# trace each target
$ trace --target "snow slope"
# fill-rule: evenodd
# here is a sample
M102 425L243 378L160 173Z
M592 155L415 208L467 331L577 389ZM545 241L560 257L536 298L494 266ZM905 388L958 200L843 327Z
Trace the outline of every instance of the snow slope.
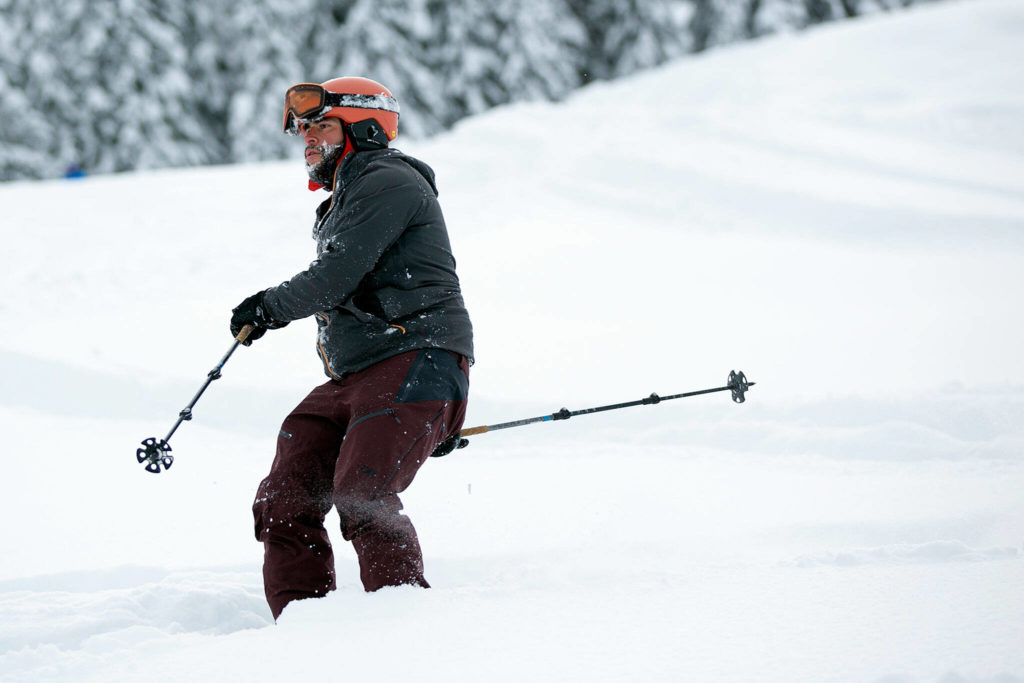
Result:
M295 323L238 352L173 440L176 465L158 477L142 472L132 455L142 437L162 436L228 345L227 313L243 296L288 277L311 259L310 220L313 203L297 161L0 186L5 252L0 281L0 426L4 433L0 505L0 681L242 681L315 678L540 681L1024 681L1024 329L1024 44L1024 5L1013 0L960 0L723 49L618 82L590 86L563 103L515 105L465 122L449 134L402 148L434 165L477 337L469 426L718 385L734 367L758 383L741 407L719 394L475 437L470 448L426 466L404 500L423 541L431 590L360 591L354 555L335 532L340 590L325 599L295 603L274 626L262 598L260 546L253 540L249 507L283 416L321 376L310 321Z

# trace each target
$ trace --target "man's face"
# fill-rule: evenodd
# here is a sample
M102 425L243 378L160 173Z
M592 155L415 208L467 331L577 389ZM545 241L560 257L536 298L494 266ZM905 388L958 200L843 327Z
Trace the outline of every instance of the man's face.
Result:
M330 117L307 123L303 122L298 123L300 133L303 137L305 144L305 163L308 168L316 166L322 159L326 148L334 147L344 143L344 134L341 122L338 118Z

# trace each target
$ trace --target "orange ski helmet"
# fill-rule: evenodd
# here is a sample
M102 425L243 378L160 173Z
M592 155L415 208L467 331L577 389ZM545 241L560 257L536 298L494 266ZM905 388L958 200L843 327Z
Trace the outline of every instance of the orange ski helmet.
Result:
M372 119L381 127L388 140L397 138L399 111L398 102L388 89L378 82L363 77L342 77L329 80L321 84L304 83L293 86L286 91L284 117L284 132L294 132L297 122L325 117L339 118L348 125Z

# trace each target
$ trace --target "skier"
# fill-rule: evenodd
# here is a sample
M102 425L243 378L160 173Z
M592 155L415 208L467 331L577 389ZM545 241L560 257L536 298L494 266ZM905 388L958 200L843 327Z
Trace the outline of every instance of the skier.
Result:
M264 591L275 620L290 601L323 595L337 587L332 550L323 522L332 505L339 514L343 537L354 544L365 591L403 584L427 587L417 534L398 497L434 450L450 450L464 420L473 350L471 322L464 304L432 170L427 165L388 146L397 135L399 103L384 86L367 78L343 77L318 84L301 83L286 90L283 129L303 137L310 190L323 188L332 193L317 209L313 235L317 243L317 259L290 280L247 297L233 311L230 327L234 336L247 324L256 325L245 344L295 320L315 315L318 327L317 350L329 381L315 388L283 421L270 474L260 484L253 508L256 538L264 544Z

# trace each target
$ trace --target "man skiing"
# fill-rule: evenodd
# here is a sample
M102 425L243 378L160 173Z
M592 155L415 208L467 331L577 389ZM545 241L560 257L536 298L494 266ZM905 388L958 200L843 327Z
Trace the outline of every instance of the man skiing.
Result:
M365 78L348 77L290 87L285 95L284 130L303 137L310 189L327 189L332 195L318 207L313 231L318 258L289 280L248 297L233 310L230 328L234 336L247 324L255 325L245 344L294 320L315 315L318 326L317 350L329 380L312 391L283 421L270 474L260 484L253 508L256 538L264 544L264 589L275 621L289 601L324 595L336 587L332 549L323 522L332 505L338 510L343 537L354 544L365 591L398 585L427 586L417 535L398 498L430 454L450 450L464 421L473 348L471 324L462 296L432 170L427 165L388 146L397 135L398 103L385 86Z

